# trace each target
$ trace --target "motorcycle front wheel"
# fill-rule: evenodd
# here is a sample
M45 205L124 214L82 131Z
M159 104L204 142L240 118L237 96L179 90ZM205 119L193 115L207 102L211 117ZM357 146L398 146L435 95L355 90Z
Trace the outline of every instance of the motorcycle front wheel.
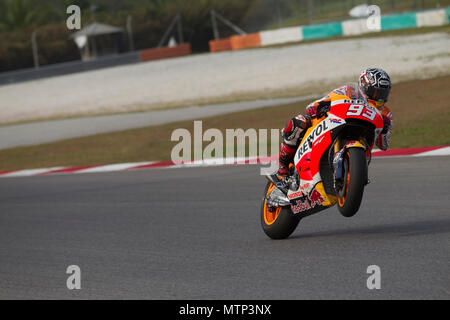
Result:
M354 216L359 209L362 201L367 174L367 165L365 151L360 148L349 148L346 152L344 158L344 181L342 189L338 191L338 209L343 216L348 217Z

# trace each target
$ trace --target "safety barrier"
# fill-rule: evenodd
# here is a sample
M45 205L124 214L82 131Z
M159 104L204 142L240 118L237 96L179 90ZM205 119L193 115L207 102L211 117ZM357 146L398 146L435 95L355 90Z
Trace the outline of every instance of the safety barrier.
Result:
M342 28L342 24L339 22L334 22L336 23L332 23L313 25L305 26L302 28L303 32L303 38L304 40L308 40L324 38L343 35Z
M380 30L370 30L367 25L367 20L365 19L354 19L356 20L351 20L343 21L342 23L342 27L343 35L346 36L358 35L366 33L373 32L382 31Z
M210 51L213 52L227 51L232 50L231 43L230 39L228 38L224 38L226 39L212 40L209 43Z
M261 38L259 33L252 33L254 34L239 35L230 37L231 46L232 50L237 50L250 48L257 47L261 46Z
M134 51L127 53L97 58L98 59L87 61L79 61L81 60L74 61L41 66L38 68L30 68L0 73L0 85L3 85L15 83L35 80L87 71L97 70L117 66L136 63L140 62L139 52Z
M440 10L427 11L423 12L418 12L416 16L417 20L417 27L433 26L437 26L446 24L447 22L447 14L445 8Z
M299 41L342 36L360 35L372 32L376 32L418 27L437 26L444 25L450 22L450 6L445 8L416 12L411 12L389 15L381 17L381 26L377 29L369 29L367 25L367 19L354 19L323 24L283 28L275 30L264 31L247 35L232 36L231 38L211 41L210 46L211 52L230 50L237 50L261 46L267 46Z
M262 44L261 37L261 33L252 33L254 34L237 35L227 38L209 41L210 51L213 52L225 51L234 50L240 50L249 48L260 47Z
M381 29L382 31L402 29L411 28L417 27L417 24L416 13L402 13L404 14L400 14L385 16L381 17Z
M290 42L295 42L303 40L303 36L302 27L292 27L288 28L284 28L275 30L264 31L260 32L261 40L261 45L264 46L280 44Z
M156 48L130 52L118 55L113 55L99 58L89 61L75 61L42 66L38 68L32 68L0 73L0 85L9 84L46 78L50 77L76 73L86 71L96 70L116 66L154 60L178 57L191 54L191 45L188 43L172 47Z
M143 50L140 51L140 59L142 62L163 59L177 57L188 55L191 53L191 46L188 42L187 43L172 47L155 48Z

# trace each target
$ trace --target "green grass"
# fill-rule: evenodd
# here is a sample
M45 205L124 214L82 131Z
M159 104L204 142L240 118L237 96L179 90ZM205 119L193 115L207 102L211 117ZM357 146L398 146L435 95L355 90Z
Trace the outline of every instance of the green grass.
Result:
M391 144L393 148L419 147L430 146L450 145L450 111L439 115L434 114L424 117L421 120L422 125L417 125L394 128Z

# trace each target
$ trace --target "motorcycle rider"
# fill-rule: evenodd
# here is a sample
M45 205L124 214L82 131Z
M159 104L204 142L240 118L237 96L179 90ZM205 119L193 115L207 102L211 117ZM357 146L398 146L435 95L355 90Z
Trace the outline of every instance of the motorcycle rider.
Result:
M311 119L331 106L331 101L330 94L335 93L335 94L351 96L354 86L342 86L321 99L315 101L307 106L305 115L300 114L291 119L287 124L282 131L282 140L280 148L278 176L285 177L289 174L289 165L293 160L296 151L301 142L306 131L311 125ZM388 101L389 94L391 89L391 81L389 75L383 70L379 68L370 68L363 71L359 77L358 90L366 97L369 104L376 108L381 112L384 123L384 128L375 140L376 145L382 150L387 150L389 146L393 123L391 110L384 104Z

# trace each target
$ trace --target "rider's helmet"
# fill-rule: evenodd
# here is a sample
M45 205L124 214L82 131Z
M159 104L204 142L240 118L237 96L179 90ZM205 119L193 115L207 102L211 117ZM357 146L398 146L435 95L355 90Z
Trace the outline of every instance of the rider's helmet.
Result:
M391 88L391 81L389 75L383 70L379 68L370 68L363 71L359 79L359 86L362 91L367 97L368 100L374 101L377 106L380 106L387 102Z

